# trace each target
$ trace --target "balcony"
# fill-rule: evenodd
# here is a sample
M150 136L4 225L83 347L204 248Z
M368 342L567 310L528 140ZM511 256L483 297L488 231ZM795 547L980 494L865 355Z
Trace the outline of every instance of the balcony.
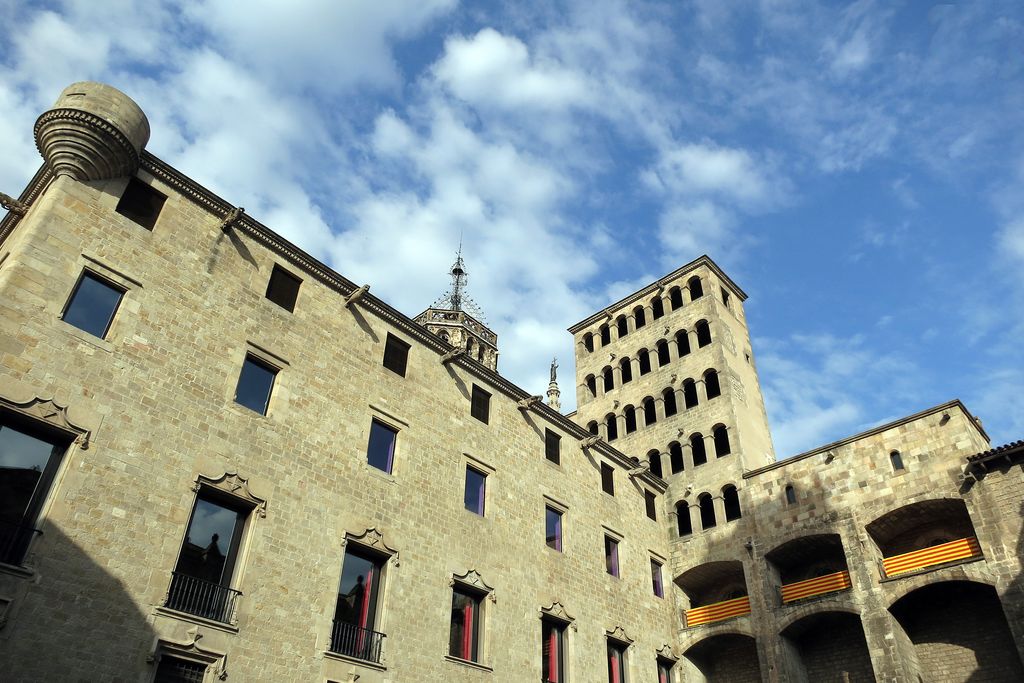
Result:
M33 536L42 533L41 531L27 526L0 521L0 563L20 566Z
M883 558L883 571L887 578L945 563L982 557L981 549L977 540L974 536L955 540L914 551Z
M736 598L691 609L685 612L685 624L687 628L709 624L749 614L751 610L749 596Z
M241 595L240 591L177 572L172 572L172 579L165 603L166 608L227 624L233 624L236 598Z
M377 664L380 664L382 645L385 634L344 622L334 621L332 631L330 648L331 652Z
M781 589L782 604L787 604L797 601L825 594L847 590L851 587L851 582L849 572L844 570L818 577L783 585Z

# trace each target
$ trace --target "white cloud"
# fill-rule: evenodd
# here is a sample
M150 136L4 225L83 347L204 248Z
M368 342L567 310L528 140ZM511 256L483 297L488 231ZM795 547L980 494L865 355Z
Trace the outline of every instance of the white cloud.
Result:
M1002 226L997 234L997 244L1000 251L1003 255L1018 262L1018 267L1024 264L1024 218L1017 218L1019 219L1009 221Z
M713 194L744 205L759 205L771 201L771 195L768 179L747 150L719 146L705 142L697 144L684 144L672 149L663 150L657 164L645 174L645 180L654 187L682 195Z

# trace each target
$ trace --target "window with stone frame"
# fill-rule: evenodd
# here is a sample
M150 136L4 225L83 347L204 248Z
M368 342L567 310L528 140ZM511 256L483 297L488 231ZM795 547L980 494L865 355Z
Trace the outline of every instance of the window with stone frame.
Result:
M485 513L486 486L487 474L478 468L467 464L465 478L464 505L466 509L482 517Z
M266 293L266 298L289 312L293 313L302 280L275 264L270 276Z
M656 495L652 492L648 490L644 490L645 508L646 516L653 521L657 521L656 502Z
M609 683L627 683L626 672L627 668L626 663L628 644L608 638L607 643L607 659L608 679Z
M152 230L161 212L166 199L165 195L136 177L131 177L116 207L115 211L148 230Z
M390 556L358 543L349 541L346 545L330 640L330 651L358 659L377 663L381 662L381 651L384 634L377 630L380 610L380 598L385 577L385 568Z
M82 273L66 305L61 317L64 322L103 340L107 335L126 292L125 288L86 268Z
M471 416L486 424L489 424L489 407L491 394L480 387L474 384L472 388L471 399Z
M165 654L160 657L153 682L158 683L203 683L208 667L205 663L193 661Z
M397 441L398 430L377 419L372 419L367 449L367 461L370 466L389 474L392 472Z
M619 540L606 534L604 537L604 552L606 568L607 573L612 576L617 578L620 576L619 555Z
M462 577L455 577L452 583L452 601L451 605L448 653L450 657L481 664L483 658L483 644L485 613L485 605L490 589L478 580L471 582L467 580L474 574L472 573Z
M247 354L243 362L235 392L235 402L263 415L267 414L273 389L279 369L252 354Z
M545 616L541 619L542 625L542 683L563 683L567 682L565 660L565 637L567 624L560 620Z
M614 468L609 464L602 462L600 468L602 487L603 492L608 494L614 496Z
M650 561L653 593L657 598L664 598L664 587L662 571L663 567L663 563L651 557Z
M556 465L560 464L560 446L561 436L550 429L545 429L545 455L546 459Z
M405 377L407 369L408 356L411 345L388 332L386 340L383 361L383 366L401 377Z

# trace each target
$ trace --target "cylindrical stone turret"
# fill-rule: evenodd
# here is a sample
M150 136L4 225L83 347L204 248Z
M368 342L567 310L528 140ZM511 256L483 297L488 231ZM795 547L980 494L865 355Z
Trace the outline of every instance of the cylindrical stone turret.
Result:
M113 87L95 82L79 82L71 85L64 90L52 108L42 114L35 124L35 136L37 147L54 175L66 175L80 181L108 179L133 175L139 166L141 153L150 136L149 123L143 111L132 99Z

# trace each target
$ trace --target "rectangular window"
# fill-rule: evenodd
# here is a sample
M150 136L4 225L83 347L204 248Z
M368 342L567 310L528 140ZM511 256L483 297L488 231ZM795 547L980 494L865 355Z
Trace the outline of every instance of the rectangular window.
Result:
M191 661L164 654L160 656L153 683L203 683L207 669L207 664Z
M542 622L542 683L565 683L564 646L565 623L546 618Z
M294 311L301 283L300 279L275 264L270 277L266 293L266 298L281 307L290 312Z
M560 443L561 439L560 435L549 429L545 429L545 456L547 460L555 464L560 464Z
M278 370L277 369L251 355L247 354L243 364L236 390L235 398L236 402L266 416L272 390Z
M560 552L563 550L562 537L562 512L549 506L545 506L546 545L551 548Z
M604 539L605 560L607 573L615 577L619 577L619 567L618 540L606 535Z
M147 229L152 230L166 200L166 196L137 178L133 177L129 181L116 207L116 212L128 218Z
M601 472L602 490L609 495L614 495L614 468L608 464L601 462Z
M466 466L466 472L464 502L466 509L483 517L485 509L485 496L486 474L472 467Z
M333 652L368 661L379 663L384 635L375 631L384 567L388 557L350 543L345 553L332 630L330 647Z
M609 683L626 683L626 644L609 640L607 646L608 672L608 677Z
M660 656L657 661L658 665L658 683L671 683L671 671L675 663Z
M389 333L386 340L383 361L383 366L400 376L405 377L406 373L408 356L410 345Z
M450 626L449 655L461 659L479 663L481 624L481 608L484 595L476 591L457 585L453 590L453 595Z
M473 385L471 399L471 415L475 418L486 424L489 422L489 402L491 394L476 385Z
M105 338L125 292L124 289L89 271L84 270L64 310L62 320L98 338Z
M374 419L371 423L370 433L367 451L367 463L375 468L390 474L392 472L394 455L398 431Z
M39 515L67 446L67 440L55 438L29 424L0 414L0 562L18 566L23 560L33 535L37 533L36 526Z
M249 510L244 510L213 491L201 490L197 496L173 574L166 607L224 623L231 623L234 608L234 600L238 593L231 585L242 536Z
M650 559L653 590L655 597L664 598L664 588L662 576L662 564L654 559Z
M656 504L656 495L652 492L644 490L644 494L646 514L649 519L657 521Z

